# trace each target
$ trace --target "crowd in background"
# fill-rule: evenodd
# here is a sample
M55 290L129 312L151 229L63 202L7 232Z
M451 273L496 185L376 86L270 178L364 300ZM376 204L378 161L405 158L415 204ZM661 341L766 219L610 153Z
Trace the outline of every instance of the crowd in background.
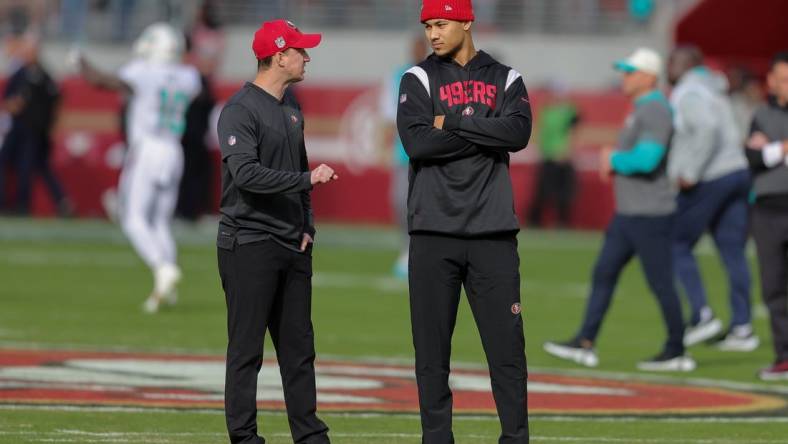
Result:
M80 42L86 39L90 30L101 21L106 35L102 36L116 42L126 42L134 36L138 30L134 23L138 18L152 21L161 20L182 23L194 13L192 5L197 3L168 0L155 1L145 0L61 0L56 2L45 0L0 0L0 30L12 33L21 28L34 29L38 34Z
M24 14L34 26L47 36L82 42L88 38L117 42L128 42L147 23L161 20L187 27L200 3L168 0L0 0L0 32ZM479 29L505 32L592 33L620 32L625 29L641 29L651 21L660 5L654 0L478 0L476 24ZM259 17L287 17L299 23L329 28L354 27L372 29L409 29L408 19L418 6L418 2L405 0L224 0L217 16L225 23L256 25ZM683 2L688 0L671 0L671 2Z
M573 150L579 142L575 135L582 118L565 85L555 82L547 87L547 102L538 112L539 118L536 145L540 152L541 161L531 206L527 219L530 226L542 226L545 209L555 207L559 226L571 227L571 209L578 182L571 160ZM213 80L224 46L224 39L221 23L222 10L233 5L218 7L215 1L206 1L194 14L195 18L187 31L192 48L188 57L202 72L205 90L189 112L189 123L184 140L187 157L187 173L184 177L180 212L191 219L207 210L197 208L205 189L211 166L200 127L207 126L208 116L216 101L212 88ZM75 40L85 28L86 17L90 11L104 11L112 14L113 39L125 40L130 37L130 21L137 9L145 6L143 0L62 0L55 12L46 1L1 0L0 5L0 27L6 31L5 53L13 60L19 59L18 48L23 47L18 42L35 41L35 66L45 74L47 70L37 60L44 25L53 14L59 17L61 35ZM765 99L761 80L745 67L737 66L728 70L729 92L741 133L745 133L754 111ZM655 5L650 0L606 1L582 1L583 8L599 9L628 10L633 17L643 19L653 12ZM6 166L21 162L20 203L16 209L24 214L29 206L29 175L27 164L49 165L47 161L39 161L16 156L8 149L2 161ZM69 214L69 203L50 168L43 168L43 173L50 192L62 210L60 214ZM263 17L286 13L294 6L279 0L268 0L254 3ZM498 11L507 6L506 0L485 0L477 9L480 13L479 26L485 26L486 15L491 23ZM182 18L186 11L177 2L157 2L159 16L168 19ZM312 0L309 7L340 8L329 0L318 1ZM574 7L570 1L554 3L552 12L560 16L561 8ZM10 126L7 113L0 121L0 129ZM238 7L252 7L244 0L230 1ZM51 94L51 108L56 109L58 94ZM46 159L49 148L40 150L39 158ZM5 75L10 78L18 66L13 66ZM528 1L523 7L533 7ZM55 82L47 88L57 88ZM594 16L592 12L581 16Z

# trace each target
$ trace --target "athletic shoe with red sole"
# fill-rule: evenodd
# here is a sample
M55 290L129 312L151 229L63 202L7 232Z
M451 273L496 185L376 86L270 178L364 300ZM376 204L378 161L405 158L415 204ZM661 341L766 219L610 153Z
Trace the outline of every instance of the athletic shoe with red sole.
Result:
M766 368L759 371L758 376L761 380L766 381L779 381L788 380L788 360L783 362L777 363L770 367Z

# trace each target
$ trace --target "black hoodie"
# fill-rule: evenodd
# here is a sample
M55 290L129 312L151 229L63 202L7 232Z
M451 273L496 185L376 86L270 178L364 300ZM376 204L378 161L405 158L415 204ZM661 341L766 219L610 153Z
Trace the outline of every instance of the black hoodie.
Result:
M497 62L486 53L480 51L464 68L451 59L432 55L404 75L401 81L397 123L399 134L410 159L410 174L408 204L409 233L425 232L440 233L461 237L471 237L520 230L514 210L512 186L509 174L509 153L521 150L528 144L532 123L530 104L523 79L518 72ZM446 115L443 130L433 128L436 115Z

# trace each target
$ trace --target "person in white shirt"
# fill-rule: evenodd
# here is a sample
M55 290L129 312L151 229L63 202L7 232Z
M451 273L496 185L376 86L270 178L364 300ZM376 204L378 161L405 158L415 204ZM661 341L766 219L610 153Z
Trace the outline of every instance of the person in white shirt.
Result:
M200 73L192 66L183 63L184 35L166 23L156 23L146 28L134 45L134 58L115 74L102 73L78 53L72 56L84 78L96 87L118 91L128 95L127 130L128 147L119 183L120 204L119 213L122 228L140 257L153 272L154 288L143 306L146 312L157 312L162 302L173 304L177 301L176 286L182 275L176 260L176 246L172 234L171 225L183 168L183 151L180 140L185 126L185 113L192 100L201 90Z

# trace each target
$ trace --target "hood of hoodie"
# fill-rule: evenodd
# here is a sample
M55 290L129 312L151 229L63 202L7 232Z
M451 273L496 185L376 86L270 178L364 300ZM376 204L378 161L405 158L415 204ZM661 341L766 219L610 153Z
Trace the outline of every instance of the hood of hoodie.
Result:
M700 95L706 101L712 103L716 103L721 99L727 97L728 85L727 79L721 74L710 70L704 66L699 66L685 73L673 89L670 96L670 102L677 114L676 126L681 126L681 115L678 111L681 107L681 102L687 95L694 94Z
M433 53L428 58L444 66L452 66L458 69L471 71L480 69L499 63L483 50L479 50L475 56L464 66L459 65L455 60L450 57L441 57Z
M715 72L704 66L700 66L692 69L683 75L675 88L681 88L686 86L699 87L704 88L714 93L719 93L726 94L729 88L729 84L725 76L721 73Z
M680 177L693 182L704 182L716 179L733 172L746 169L747 161L741 148L742 138L730 101L727 95L728 83L724 77L703 67L698 67L686 73L671 94L671 104L675 110L674 119L675 130L668 167L670 176L676 178ZM714 131L695 131L687 126L699 115L703 115L703 126ZM695 100L684 100L692 96Z

